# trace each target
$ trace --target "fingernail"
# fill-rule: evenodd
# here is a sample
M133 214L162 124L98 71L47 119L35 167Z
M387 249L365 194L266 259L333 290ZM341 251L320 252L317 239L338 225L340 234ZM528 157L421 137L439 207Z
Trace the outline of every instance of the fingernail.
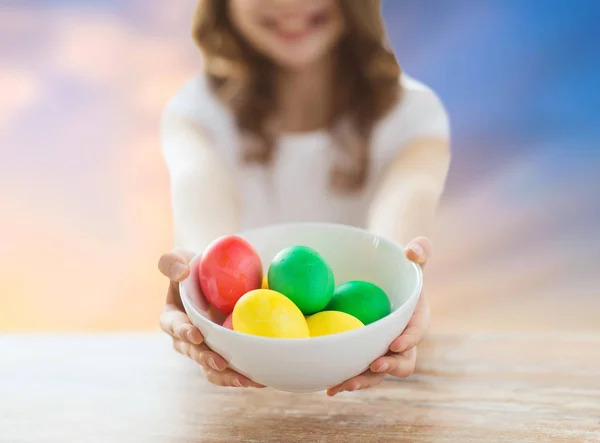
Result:
M383 372L387 370L388 370L389 366L387 363L384 363L376 369L376 372Z
M241 382L240 380L236 379L235 381L234 379L233 385L237 387L244 387L244 386Z
M192 343L194 342L193 340L193 336L192 331L189 327L186 332L186 336L188 341Z
M213 358L209 358L207 361L207 362L209 366L210 367L215 370L219 370L218 366L216 364L215 360Z
M406 347L405 343L400 345L397 345L391 348L392 352L399 353L404 351Z
M362 386L360 385L362 384L359 384L355 385L355 386L351 388L351 392L352 391L360 390Z
M424 251L422 247L420 245L416 244L412 244L410 247L411 250L421 259L424 255Z
M170 275L172 279L176 280L180 279L184 276L187 269L187 268L183 263L179 262L176 262L171 266L170 271Z

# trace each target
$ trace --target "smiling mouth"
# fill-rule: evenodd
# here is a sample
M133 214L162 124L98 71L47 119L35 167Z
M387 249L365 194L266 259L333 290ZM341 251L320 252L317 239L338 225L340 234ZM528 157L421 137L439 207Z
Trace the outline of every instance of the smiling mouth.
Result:
M307 37L320 28L327 24L329 17L329 12L325 10L307 14L303 17L299 18L294 18L291 23L285 19L280 19L276 17L270 17L266 16L261 19L261 25L277 36L278 38L287 42L296 42Z

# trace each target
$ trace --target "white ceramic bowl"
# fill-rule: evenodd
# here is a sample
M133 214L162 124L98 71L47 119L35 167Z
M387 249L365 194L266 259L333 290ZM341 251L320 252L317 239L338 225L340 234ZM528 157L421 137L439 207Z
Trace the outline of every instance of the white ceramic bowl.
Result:
M274 256L282 249L296 245L310 246L320 252L332 267L337 284L351 280L366 280L379 285L389 296L392 306L392 313L385 318L359 329L335 335L306 339L283 339L267 338L243 334L224 328L205 317L200 308L202 304L197 275L197 257L192 261L191 274L180 286L183 304L189 317L202 333L208 346L227 360L231 367L258 383L280 390L294 392L307 392L324 390L365 371L374 360L386 353L390 344L405 328L415 308L422 289L422 276L420 267L406 259L403 247L361 229L340 225L312 223L302 223L271 226L238 234L250 242L260 254L265 271Z

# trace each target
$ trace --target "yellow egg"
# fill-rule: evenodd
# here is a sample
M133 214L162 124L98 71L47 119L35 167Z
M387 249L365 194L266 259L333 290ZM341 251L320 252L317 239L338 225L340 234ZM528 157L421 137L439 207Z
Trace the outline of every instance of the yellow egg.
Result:
M344 332L359 328L364 326L362 322L356 318L343 312L333 311L322 311L306 318L311 338L312 337L330 335Z
M263 278L262 283L262 289L269 289L268 281L268 277L266 274Z
M267 289L257 289L247 293L238 300L232 313L233 329L238 332L265 337L282 338L306 338L310 336L306 320L299 308L289 299L281 293Z

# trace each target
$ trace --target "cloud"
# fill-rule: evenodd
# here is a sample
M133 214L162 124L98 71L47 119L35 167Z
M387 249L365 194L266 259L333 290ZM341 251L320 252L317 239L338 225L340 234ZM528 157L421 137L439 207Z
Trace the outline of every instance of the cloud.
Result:
M14 65L3 66L0 72L1 97L0 104L0 135L9 131L13 122L28 109L37 102L41 93L41 81L35 74L21 67Z
M171 233L167 175L160 152L157 121L161 108L180 83L193 74L198 59L187 34L163 37L122 15L93 10L72 9L64 5L42 9L23 4L11 16L20 18L11 26L27 36L34 29L43 37L34 45L27 44L3 55L9 68L0 71L3 99L0 105L1 130L14 149L10 155L18 169L2 174L0 197L6 217L2 217L0 230L13 233L2 241L0 264L4 272L0 284L3 309L0 313L0 324L10 329L36 329L40 330L106 328L135 329L154 326L164 298L165 282L156 269L158 256L170 247ZM160 15L160 4L143 2L147 14ZM29 124L7 125L22 116ZM9 37L2 33L2 46Z

